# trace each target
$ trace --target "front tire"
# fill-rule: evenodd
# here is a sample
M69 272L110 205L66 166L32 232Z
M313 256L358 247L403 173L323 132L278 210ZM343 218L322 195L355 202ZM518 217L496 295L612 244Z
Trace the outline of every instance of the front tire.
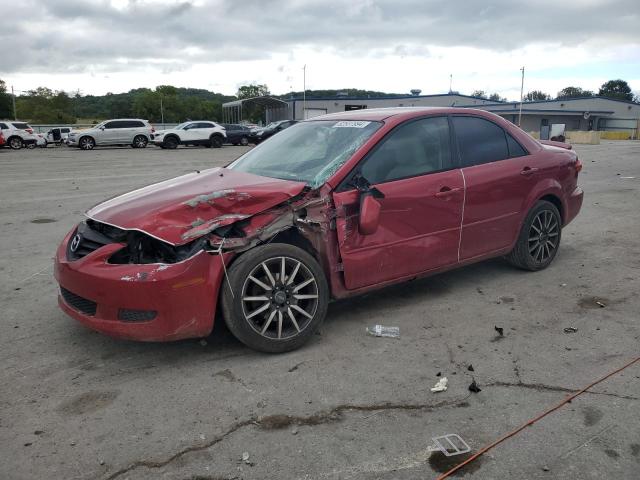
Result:
M137 135L133 140L132 147L135 148L146 148L148 142L147 138L143 135Z
M249 141L247 137L243 136L240 140L240 145L245 146L247 146L249 143Z
M95 140L91 137L86 136L79 139L79 147L84 150L92 150L95 146Z
M175 136L171 136L166 138L165 138L163 142L165 148L170 149L176 149L178 146L178 140Z
M18 150L22 148L23 147L23 143L22 138L15 136L9 139L7 143L8 143L9 147L14 150Z
M535 271L541 270L549 266L555 257L560 245L562 226L562 219L556 206L550 202L542 200L537 202L529 212L526 217L514 248L507 257L509 263L524 270Z
M219 135L212 135L210 138L210 146L213 148L221 148L223 145L223 138Z
M307 252L297 247L286 244L271 244L257 247L245 253L232 264L228 271L228 282L223 282L222 309L225 322L236 338L253 349L265 352L276 353L290 351L300 347L309 340L322 323L326 315L329 298L329 291L323 271L317 261Z

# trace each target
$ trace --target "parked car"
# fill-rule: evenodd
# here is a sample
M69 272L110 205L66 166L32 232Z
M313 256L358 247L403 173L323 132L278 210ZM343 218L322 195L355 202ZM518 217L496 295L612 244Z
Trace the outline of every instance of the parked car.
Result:
M328 302L499 256L522 269L534 271L549 267L559 249L562 229L577 216L584 196L577 183L582 166L574 150L540 143L503 118L484 110L451 108L392 108L359 110L317 117L300 123L251 150L226 167L191 173L114 198L88 210L86 219L68 233L56 252L54 274L60 286L59 304L65 312L90 328L121 338L155 341L207 336L212 330L214 318L222 318L237 338L257 351L282 352L298 348L312 337L326 316Z
M251 143L258 144L263 141L269 138L279 132L298 122L294 120L280 120L282 121L272 122L264 127L256 129L252 131L249 139Z
M45 137L48 143L62 144L65 143L71 130L71 127L58 127L50 129L47 133Z
M211 121L189 121L178 125L174 128L156 132L152 138L153 143L161 148L174 149L181 145L197 145L216 148L221 148L226 138L225 129L220 125Z
M6 142L6 141L3 134L1 130L0 131L0 147L4 146Z
M17 121L5 120L0 122L0 132L1 130L6 141L5 145L15 150L25 147L35 146L37 142L37 137L33 133L33 129L26 123Z
M251 134L251 129L246 126L238 124L220 124L225 128L226 136L226 142L235 145L241 145L245 146L249 144L249 138Z
M85 150L90 150L97 146L131 145L134 148L145 148L150 140L152 134L155 130L147 120L135 119L116 119L112 120L108 120L88 129L76 130L69 132L67 139L67 145L71 147L78 147Z

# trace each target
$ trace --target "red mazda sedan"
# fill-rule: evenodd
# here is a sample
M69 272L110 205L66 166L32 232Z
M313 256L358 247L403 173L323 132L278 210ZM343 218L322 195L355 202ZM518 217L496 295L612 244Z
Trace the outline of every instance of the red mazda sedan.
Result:
M329 300L342 298L501 255L515 266L534 271L548 267L558 252L562 230L580 211L584 192L576 184L582 165L568 145L539 142L499 116L484 111L452 108L396 108L364 110L322 116L294 125L250 151L226 167L196 172L136 190L105 202L87 211L85 220L71 230L58 249L55 261L55 276L60 285L59 305L66 313L91 328L115 337L148 341L162 341L205 336L211 332L215 318L223 319L237 338L254 349L271 352L289 351L304 344L323 321Z

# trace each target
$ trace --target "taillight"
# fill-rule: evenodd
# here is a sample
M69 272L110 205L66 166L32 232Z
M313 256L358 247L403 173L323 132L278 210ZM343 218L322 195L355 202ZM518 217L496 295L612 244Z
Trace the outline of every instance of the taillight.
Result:
M576 160L575 166L576 172L576 174L582 171L583 166L579 159L577 157Z
M29 128L25 129L29 134L33 134L33 130L32 128Z
M155 133L155 131L156 131L154 126L152 124L151 129L151 133Z

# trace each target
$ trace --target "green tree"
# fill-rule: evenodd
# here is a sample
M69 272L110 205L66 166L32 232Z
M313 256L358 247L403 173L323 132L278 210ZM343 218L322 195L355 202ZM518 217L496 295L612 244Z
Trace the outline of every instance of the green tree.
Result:
M0 78L0 119L9 118L13 119L13 111L11 95L7 93L6 83Z
M489 100L497 102L502 102L507 101L507 99L503 97L502 97L497 93L492 93L488 98Z
M568 86L559 91L556 97L557 100L572 98L589 97L594 96L594 92L589 90L584 90L579 87Z
M484 99L488 99L486 92L483 90L474 90L471 94L472 97L475 97Z
M524 101L529 102L548 100L550 100L551 96L543 92L538 90L534 90L527 93L524 97Z
M256 97L270 95L267 85L261 84L253 84L249 85L240 86L237 93L237 97L240 99L243 99Z
M614 80L610 80L604 83L600 88L598 94L601 96L623 100L632 101L633 97L632 91L627 82L621 79Z

